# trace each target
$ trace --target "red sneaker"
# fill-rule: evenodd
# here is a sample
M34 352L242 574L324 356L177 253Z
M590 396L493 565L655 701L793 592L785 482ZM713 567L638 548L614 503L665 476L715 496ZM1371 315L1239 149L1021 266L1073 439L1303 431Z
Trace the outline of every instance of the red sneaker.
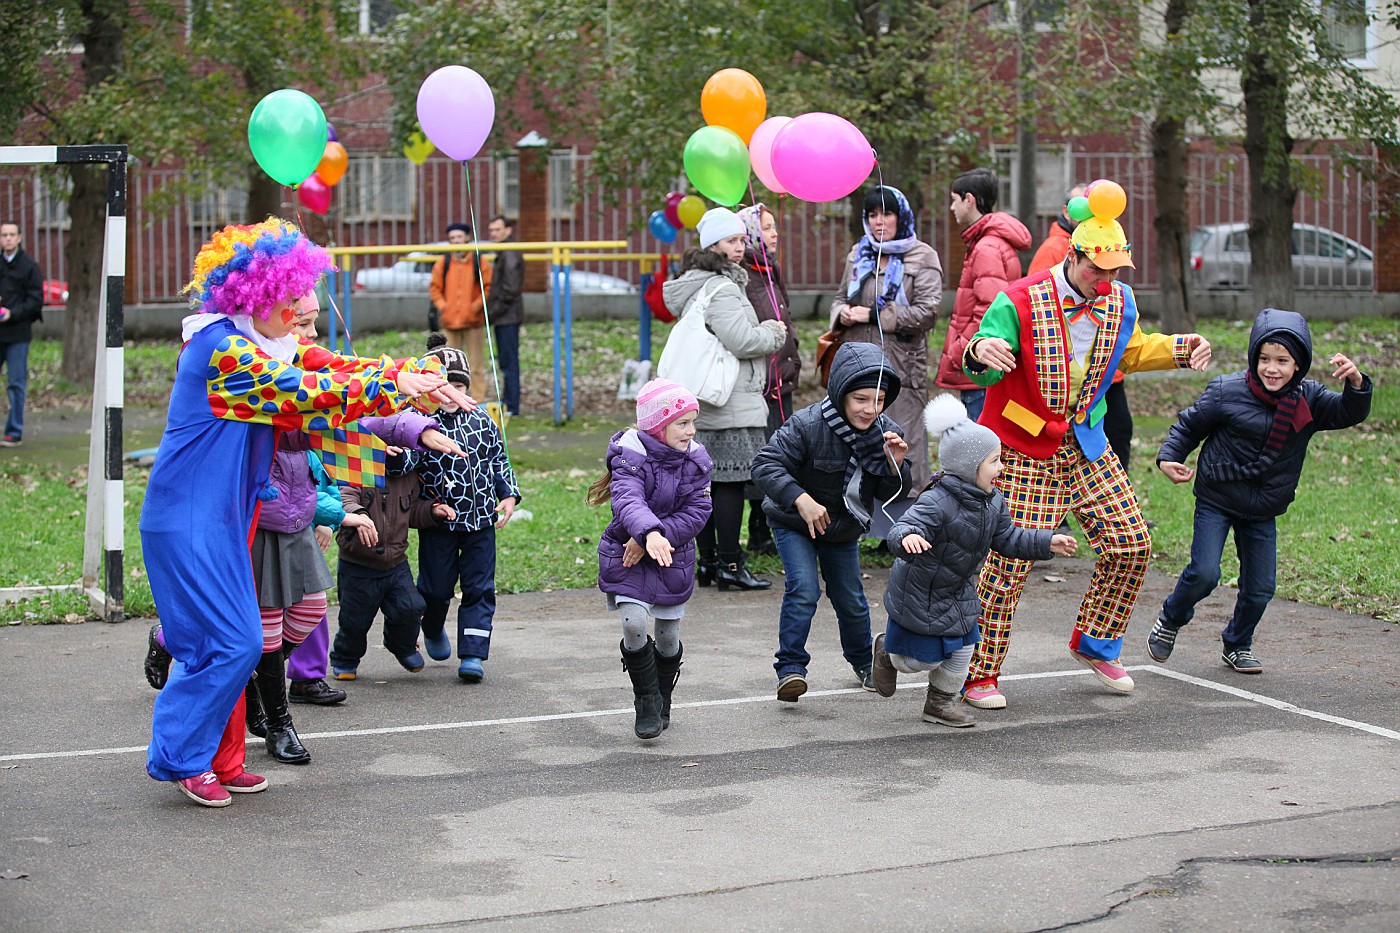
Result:
M1135 686L1134 682L1125 669L1115 660L1102 660L1093 658L1071 649L1071 653L1075 659L1091 669L1101 683L1116 691L1124 693L1132 692Z
M222 787L230 793L247 794L260 792L268 788L268 780L264 777L246 771L227 781L221 781Z
M210 770L196 776L173 782L182 793L197 804L207 807L221 807L228 806L232 799L228 791L220 783L214 772Z

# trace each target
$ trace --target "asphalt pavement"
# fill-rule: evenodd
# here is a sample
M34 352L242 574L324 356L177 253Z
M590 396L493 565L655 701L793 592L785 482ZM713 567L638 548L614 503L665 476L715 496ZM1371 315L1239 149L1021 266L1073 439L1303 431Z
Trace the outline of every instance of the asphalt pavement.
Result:
M698 591L682 629L687 652L671 728L653 743L632 736L630 689L617 657L618 627L594 591L501 596L486 681L462 685L449 661L411 675L375 646L341 707L292 707L312 764L281 766L251 743L248 768L267 775L273 787L218 811L199 808L143 771L153 693L141 675L147 623L6 627L0 637L0 930L19 931L202 930L914 930L1400 930L1400 630L1382 621L1279 601L1267 613L1255 645L1267 672L1245 677L1220 664L1218 635L1234 593L1222 589L1183 633L1168 667L1148 660L1144 639L1170 578L1152 574L1125 643L1136 692L1114 695L1071 659L1065 645L1091 565L1079 559L1038 566L1023 600L1003 681L1008 709L977 712L976 728L957 730L920 721L923 683L906 675L893 699L861 691L838 651L834 618L824 602L812 635L811 691L795 705L775 701L772 664L779 594ZM873 571L866 590L878 607L885 573Z

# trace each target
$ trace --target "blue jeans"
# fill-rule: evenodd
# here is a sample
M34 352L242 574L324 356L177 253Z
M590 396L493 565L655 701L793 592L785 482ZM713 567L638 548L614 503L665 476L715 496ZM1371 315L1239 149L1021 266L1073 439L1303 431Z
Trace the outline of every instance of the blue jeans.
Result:
M1275 592L1276 578L1276 522L1274 518L1251 520L1232 517L1199 500L1196 504L1190 562L1180 576L1173 592L1164 602L1161 612L1162 621L1171 628L1181 628L1192 619L1196 605L1213 591L1220 581L1222 556L1227 534L1233 530L1240 567L1238 593L1232 618L1221 634L1226 650L1252 647L1253 633Z
M503 404L511 415L519 414L520 407L519 323L506 325L495 325L494 333L498 365L501 374L503 385L501 389Z
M5 368L7 376L7 393L9 410L4 429L4 434L20 439L23 434L23 418L27 381L27 358L30 342L20 342L0 343L0 364Z
M960 390L960 399L967 410L970 420L977 421L984 407L986 393L986 389L973 389L971 390Z
M861 583L858 541L829 544L775 523L770 529L786 575L779 622L779 645L774 666L779 678L795 673L806 674L810 656L804 649L822 589L818 581L818 569L827 586L827 596L836 612L843 654L854 670L868 669L872 662L871 627L869 609Z

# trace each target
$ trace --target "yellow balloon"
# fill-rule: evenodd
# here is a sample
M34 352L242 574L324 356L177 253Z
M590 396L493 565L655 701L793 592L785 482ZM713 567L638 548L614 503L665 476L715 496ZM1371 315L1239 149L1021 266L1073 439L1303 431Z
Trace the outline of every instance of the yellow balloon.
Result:
M1095 217L1107 220L1113 220L1120 216L1126 208L1127 200L1125 190L1118 183L1105 179L1100 179L1088 187L1086 194L1090 209Z
M676 213L684 226L689 229L695 229L706 211L705 203L699 198L693 195L687 195L677 204Z
M426 160L436 149L433 143L420 131L415 131L406 141L403 147L403 154L416 165L422 165Z

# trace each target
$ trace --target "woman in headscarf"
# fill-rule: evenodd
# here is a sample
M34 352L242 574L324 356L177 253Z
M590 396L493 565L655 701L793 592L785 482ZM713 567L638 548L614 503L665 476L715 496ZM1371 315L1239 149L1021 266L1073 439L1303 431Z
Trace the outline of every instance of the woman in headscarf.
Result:
M868 193L863 204L865 235L850 249L840 290L831 305L830 324L847 341L879 344L901 381L903 388L886 413L901 427L908 446L914 497L929 476L927 438L922 415L928 400L928 333L934 326L942 296L943 276L938 254L930 245L917 238L914 215L904 194L891 186L877 186ZM882 524L877 520L874 530L878 532Z

